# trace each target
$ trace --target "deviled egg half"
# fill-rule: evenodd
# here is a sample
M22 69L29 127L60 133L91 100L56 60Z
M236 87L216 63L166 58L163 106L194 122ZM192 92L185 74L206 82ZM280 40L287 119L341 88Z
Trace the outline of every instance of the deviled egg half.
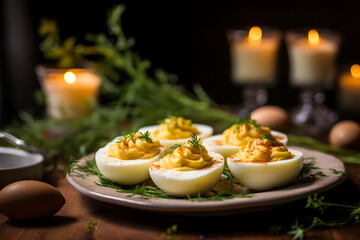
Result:
M183 117L170 117L165 119L164 119L162 123L158 125L148 126L140 128L138 132L143 132L147 131L151 132L151 137L156 140L159 140L161 145L164 145L166 153L170 153L174 150L169 148L175 144L186 143L188 139L192 136L193 133L197 135L197 137L201 138L201 141L207 137L212 136L213 132L213 128L207 125L201 124L192 123L192 121L188 119L184 119Z
M301 169L303 161L303 153L299 151L287 149L284 144L274 139L269 135L264 135L262 138L252 139L245 145L240 148L239 152L228 157L227 160L228 167L231 173L240 183L249 188L255 190L262 191L281 186L289 183L297 177Z
M95 157L96 163L101 173L110 180L119 184L126 185L132 185L140 183L146 180L150 177L149 172L149 168L150 164L160 159L163 155L164 151L164 147L160 145L159 141L150 138L150 132L144 132L146 133L139 132L116 138L110 142L104 147L99 149L96 153Z
M203 141L204 146L210 151L216 152L221 154L225 159L229 156L238 152L241 146L246 145L250 139L260 138L266 134L271 135L275 139L281 142L286 146L288 139L286 135L280 132L271 130L270 128L261 126L254 120L249 117L248 118L242 119L237 123L232 125L231 127L227 129L221 134L215 135L208 138Z
M175 196L183 197L188 195L192 196L210 191L213 186L219 181L224 167L224 159L219 153L208 152L204 146L200 144L196 135L193 135L191 139L187 141L185 145L179 144L172 154L168 154L158 161L150 165L150 174L151 178L157 187L169 194Z

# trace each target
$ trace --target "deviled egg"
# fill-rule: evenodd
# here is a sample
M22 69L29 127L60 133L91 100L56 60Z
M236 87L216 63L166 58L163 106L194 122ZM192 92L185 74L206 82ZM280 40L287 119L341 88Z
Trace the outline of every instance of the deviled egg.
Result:
M110 180L119 184L126 185L132 185L140 183L146 180L150 177L149 172L149 168L150 164L160 159L163 155L164 151L164 147L160 145L160 142L149 137L150 133L146 132L144 133L140 132L116 138L110 142L104 147L99 149L96 153L95 157L96 163L101 173Z
M169 194L175 196L183 197L188 195L192 196L210 191L213 186L219 181L224 167L224 159L220 154L209 152L200 144L196 135L193 135L191 139L185 144L177 147L172 154L168 154L157 162L151 164L149 169L151 178L157 187Z
M284 144L274 139L269 135L265 135L260 139L252 139L245 145L240 148L239 152L228 157L227 160L228 167L232 175L242 184L250 189L262 191L281 186L289 183L297 177L301 169L303 161L303 153L299 151L287 149Z
M267 127L263 127L256 123L256 121L248 117L249 118L242 119L236 124L234 124L229 128L225 130L222 134L215 135L208 138L203 141L204 146L210 151L216 152L221 154L225 159L229 156L239 151L240 147L247 144L249 140L262 137L265 134L271 135L275 139L281 142L286 145L288 140L286 135L278 131L274 131Z
M201 141L206 138L213 134L213 128L210 126L202 124L194 124L191 120L180 117L170 117L165 119L161 124L157 125L143 127L139 129L139 132L143 132L147 131L151 132L151 137L156 140L159 140L161 145L164 145L166 153L171 153L173 150L169 148L175 144L186 143L188 139L192 136L193 133L197 135L197 137L201 138Z

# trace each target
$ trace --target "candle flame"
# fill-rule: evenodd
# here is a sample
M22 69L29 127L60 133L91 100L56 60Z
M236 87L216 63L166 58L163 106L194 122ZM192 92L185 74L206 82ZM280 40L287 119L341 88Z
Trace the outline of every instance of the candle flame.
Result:
M308 32L308 40L311 45L316 45L318 44L320 39L319 36L318 32L316 30L312 29Z
M248 37L250 42L257 42L261 40L262 36L262 31L260 27L256 26L255 26L251 28L249 32L249 36Z
M68 84L72 84L76 82L76 77L74 73L70 71L67 71L64 75L64 79Z
M351 74L354 78L360 78L360 65L356 64L355 64L353 65L352 66L350 70Z

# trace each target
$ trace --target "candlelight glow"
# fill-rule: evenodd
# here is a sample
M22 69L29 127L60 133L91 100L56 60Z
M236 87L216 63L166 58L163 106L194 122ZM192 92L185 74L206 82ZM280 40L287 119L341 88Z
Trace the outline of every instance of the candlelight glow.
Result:
M351 74L354 78L360 78L360 66L358 64L354 64L354 66L353 64L350 70Z
M72 84L76 82L76 77L74 73L70 71L66 72L64 75L64 79L68 84Z
M319 40L319 35L317 31L313 29L311 29L308 33L308 40L311 45L316 45L318 44L320 39Z
M252 42L260 41L262 37L262 31L260 27L255 26L251 28L249 32L249 41Z

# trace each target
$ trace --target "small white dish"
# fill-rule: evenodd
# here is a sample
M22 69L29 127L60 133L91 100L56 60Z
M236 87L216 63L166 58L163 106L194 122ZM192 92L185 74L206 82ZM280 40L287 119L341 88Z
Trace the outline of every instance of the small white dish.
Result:
M43 176L43 166L44 158L41 154L33 153L29 153L22 150L11 148L4 147L0 147L0 189L11 183L22 180L41 180Z

